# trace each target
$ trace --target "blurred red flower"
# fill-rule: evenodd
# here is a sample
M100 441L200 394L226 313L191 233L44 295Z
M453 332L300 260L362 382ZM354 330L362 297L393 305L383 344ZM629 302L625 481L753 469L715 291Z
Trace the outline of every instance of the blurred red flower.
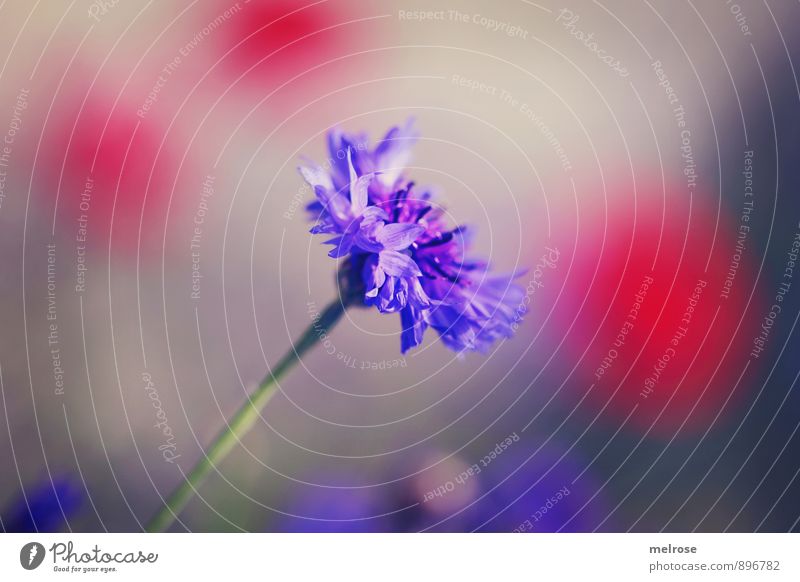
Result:
M603 408L619 422L631 415L628 424L642 431L650 430L662 436L671 436L677 431L694 431L707 428L731 396L727 413L747 388L745 381L732 393L747 359L761 305L755 283L755 271L747 250L750 241L739 230L738 217L728 216L696 191L690 199L682 189L670 185L662 196L660 182L640 190L635 204L616 199L609 202L608 223L590 225L583 214L575 265L565 288L570 306L576 311L585 298L586 303L568 340L573 347L588 348L577 370L582 391L595 385L586 401L594 409L592 416ZM744 252L737 252L737 245L743 235Z

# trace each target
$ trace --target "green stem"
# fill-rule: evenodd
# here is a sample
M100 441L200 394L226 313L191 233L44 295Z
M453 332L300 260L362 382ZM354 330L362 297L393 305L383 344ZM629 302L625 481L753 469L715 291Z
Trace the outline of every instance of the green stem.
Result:
M340 318L348 306L349 301L340 297L327 306L323 312L312 323L295 344L266 376L244 404L235 414L213 442L206 453L195 465L181 484L169 496L165 504L146 526L147 532L162 532L169 528L197 491L200 485L248 431L260 416L260 412L275 393L279 381L319 339L321 335L327 333Z

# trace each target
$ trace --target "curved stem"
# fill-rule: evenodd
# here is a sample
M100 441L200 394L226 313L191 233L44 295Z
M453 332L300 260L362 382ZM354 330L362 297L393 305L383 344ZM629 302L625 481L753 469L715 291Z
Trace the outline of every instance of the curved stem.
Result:
M319 339L323 334L327 333L340 318L348 306L347 299L337 298L322 311L293 346L267 375L212 443L207 452L195 465L181 484L171 493L165 504L146 526L147 532L161 532L169 528L194 495L200 485L248 431L260 416L260 412L275 393L279 381Z

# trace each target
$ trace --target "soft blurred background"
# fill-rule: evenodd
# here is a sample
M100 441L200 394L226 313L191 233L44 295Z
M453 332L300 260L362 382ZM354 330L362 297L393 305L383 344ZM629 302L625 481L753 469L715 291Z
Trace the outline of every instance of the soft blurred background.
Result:
M800 530L799 272L796 268L800 194L800 6L797 2L587 1L445 1L265 0L5 2L0 3L0 405L0 524L5 531L139 531L260 379L336 292L333 262L307 228L303 208L312 196L295 171L300 155L325 160L325 134L334 126L378 138L411 116L422 134L407 173L419 183L435 185L454 222L477 225L476 249L502 271L520 270L531 303L516 335L489 353L457 359L429 332L423 347L400 357L398 318L356 309L331 334L334 356L318 348L284 381L259 422L202 488L172 529L199 531L782 531Z

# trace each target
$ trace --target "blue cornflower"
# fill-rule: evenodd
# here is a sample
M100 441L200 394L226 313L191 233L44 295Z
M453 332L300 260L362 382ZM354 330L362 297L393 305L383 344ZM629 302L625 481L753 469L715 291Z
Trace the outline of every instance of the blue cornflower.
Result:
M414 183L404 180L403 171L410 158L411 148L418 137L410 120L403 128L393 127L374 148L370 149L365 135L350 136L336 129L329 132L328 141L330 158L327 169L308 161L298 170L314 191L317 199L307 206L315 223L311 233L334 235L326 243L335 246L329 255L335 258L349 258L344 267L349 285L363 295L364 303L384 313L400 312L402 325L401 348L404 352L420 344L427 327L435 329L447 347L458 352L469 350L487 351L494 340L513 335L513 325L519 318L523 290L512 282L516 275L490 276L488 263L465 257L472 231L463 226L448 228L442 208L434 203L430 191L414 192Z

